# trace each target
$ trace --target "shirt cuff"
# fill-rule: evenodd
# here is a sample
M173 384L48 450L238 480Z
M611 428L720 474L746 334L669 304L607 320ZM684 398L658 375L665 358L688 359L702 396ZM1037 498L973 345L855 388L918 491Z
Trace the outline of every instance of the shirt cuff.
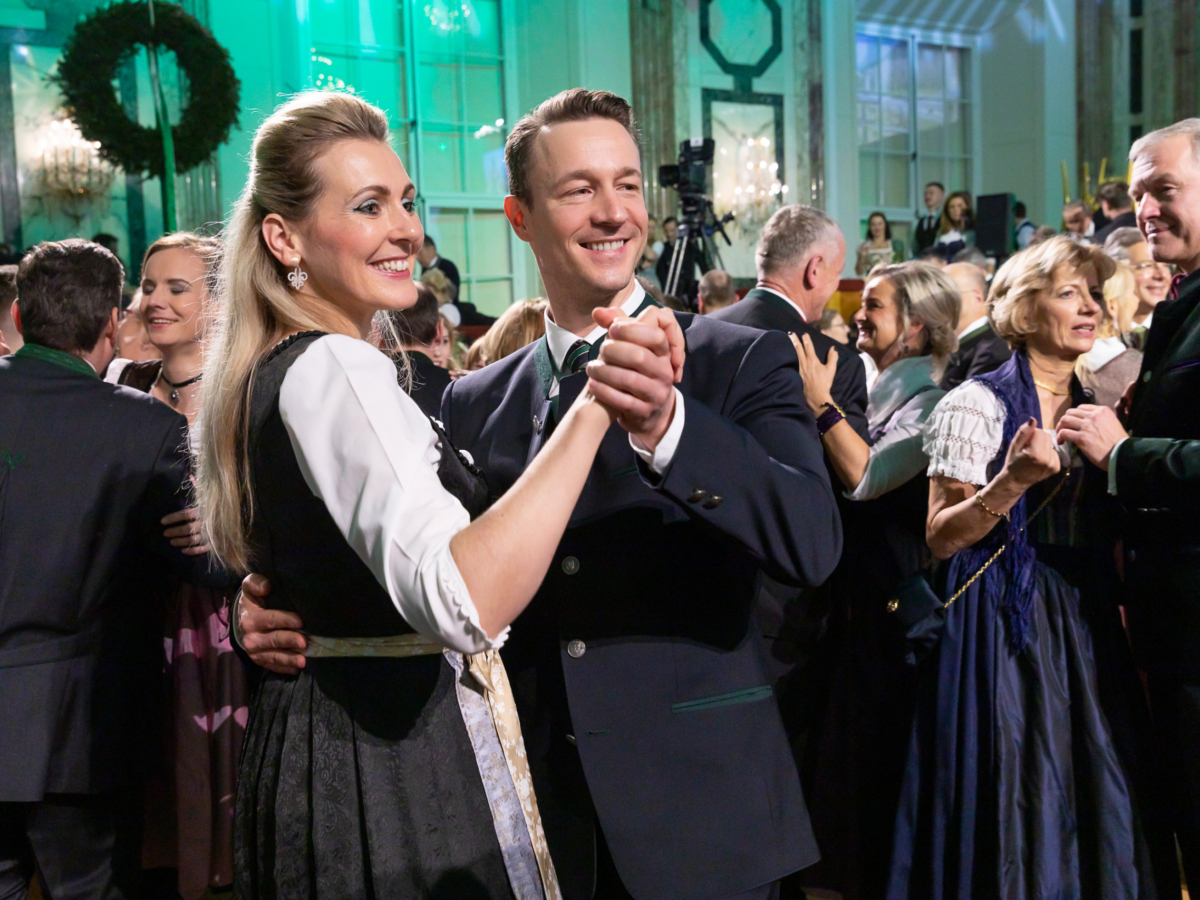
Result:
M653 451L649 450L640 439L631 434L629 439L632 449L654 474L662 475L672 462L680 441L684 427L685 409L683 398L678 388L674 388L675 400L672 420L666 432Z
M1108 495L1117 496L1117 489L1116 474L1117 470L1116 461L1118 452L1121 445L1129 438L1124 438L1119 440L1113 447L1108 458Z

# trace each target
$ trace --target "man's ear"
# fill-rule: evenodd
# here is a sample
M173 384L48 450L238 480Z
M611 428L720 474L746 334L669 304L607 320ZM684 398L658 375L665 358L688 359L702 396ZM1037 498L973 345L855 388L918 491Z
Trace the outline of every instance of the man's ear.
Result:
M23 327L21 319L18 301L14 300L11 306L10 311L17 332L24 337Z
M809 290L813 290L819 287L821 283L820 277L823 257L817 253L806 262L803 276L805 289Z
M272 212L263 219L261 229L264 240L271 253L286 267L292 267L299 264L304 255L303 248L303 240L296 230L279 215Z
M504 210L513 230L520 239L528 243L529 241L527 219L528 211L523 202L513 195L508 195L504 201Z

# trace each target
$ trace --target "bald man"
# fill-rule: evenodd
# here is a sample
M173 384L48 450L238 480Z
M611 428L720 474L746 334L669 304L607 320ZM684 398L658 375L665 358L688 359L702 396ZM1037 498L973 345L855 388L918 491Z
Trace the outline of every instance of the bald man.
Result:
M940 386L947 391L972 377L995 370L1010 357L1011 351L1006 342L994 332L988 320L986 300L988 286L982 271L972 263L953 263L944 269L960 289L962 309L958 325L959 348L951 357Z

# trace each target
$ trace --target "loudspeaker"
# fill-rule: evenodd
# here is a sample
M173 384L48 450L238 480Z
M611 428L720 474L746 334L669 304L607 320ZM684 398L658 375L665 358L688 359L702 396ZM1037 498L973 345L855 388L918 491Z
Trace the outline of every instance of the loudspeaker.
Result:
M978 196L975 211L975 245L999 263L1013 253L1015 240L1014 231L1015 222L1013 210L1015 198L1011 193Z

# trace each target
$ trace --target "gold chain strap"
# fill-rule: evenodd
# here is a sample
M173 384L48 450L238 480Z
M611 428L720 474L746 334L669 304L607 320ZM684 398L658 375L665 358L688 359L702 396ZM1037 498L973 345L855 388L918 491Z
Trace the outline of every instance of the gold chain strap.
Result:
M947 608L967 591L971 586L1004 552L1007 547L1006 542L972 575L952 597L943 604L943 608ZM1021 527L1020 532L1024 532L1033 521L1037 518L1064 486L1069 476L1069 468L1063 472L1063 476L1055 487L1032 514L1026 518L1025 524Z

